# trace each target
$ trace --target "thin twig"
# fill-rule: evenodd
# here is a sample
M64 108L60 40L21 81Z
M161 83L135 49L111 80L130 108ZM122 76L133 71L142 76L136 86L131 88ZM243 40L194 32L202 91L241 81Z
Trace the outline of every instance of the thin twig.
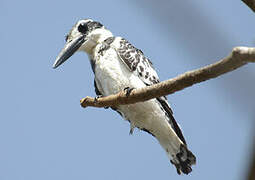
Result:
M232 51L230 55L215 63L201 68L193 71L187 72L172 79L170 79L154 85L139 89L134 89L127 98L125 91L122 91L116 94L104 97L98 98L96 102L93 97L89 97L83 98L80 102L82 107L92 106L95 107L115 107L118 105L130 104L145 101L150 99L159 97L174 93L174 92L179 91L192 85L198 83L208 80L212 78L215 78L223 74L234 70L250 62L255 62L255 48L243 47L235 47Z
M254 12L255 12L255 0L241 0Z

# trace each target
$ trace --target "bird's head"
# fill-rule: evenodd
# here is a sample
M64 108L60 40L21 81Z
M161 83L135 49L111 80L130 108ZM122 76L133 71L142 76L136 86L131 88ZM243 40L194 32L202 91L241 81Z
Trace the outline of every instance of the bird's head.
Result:
M64 47L61 51L56 59L54 65L53 63L53 68L57 68L59 66L63 63L76 52L79 51L84 51L90 55L92 54L93 49L97 44L102 42L109 37L113 36L111 32L104 27L101 23L94 21L90 19L85 19L83 20L79 20L72 28L66 37L66 43Z

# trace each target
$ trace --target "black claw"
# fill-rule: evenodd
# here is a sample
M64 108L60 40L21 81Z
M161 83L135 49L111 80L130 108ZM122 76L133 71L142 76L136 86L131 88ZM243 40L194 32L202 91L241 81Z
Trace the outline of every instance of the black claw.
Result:
M136 88L125 87L127 88L124 88L124 91L126 91L126 97L128 97L132 91L133 90Z
M99 98L104 97L101 95L99 95L94 98L94 103L96 103L97 102Z
M103 97L103 95L99 95L94 98L94 103L97 103L98 99L102 97ZM110 107L104 107L104 109L108 109Z

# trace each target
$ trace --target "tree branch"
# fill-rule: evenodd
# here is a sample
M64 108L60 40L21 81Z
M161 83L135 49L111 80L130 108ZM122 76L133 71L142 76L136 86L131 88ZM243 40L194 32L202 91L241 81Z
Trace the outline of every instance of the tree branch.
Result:
M179 91L192 85L198 83L208 80L212 78L215 78L223 74L234 70L250 62L255 62L255 48L243 47L234 47L230 55L215 63L201 68L199 69L187 72L172 79L167 80L157 84L149 86L139 89L134 89L127 98L124 90L116 94L105 97L98 98L95 102L95 98L89 97L83 98L80 102L82 107L92 106L95 107L115 107L118 105L130 104L144 101L174 93L174 92Z
M255 0L241 0L254 12L255 12Z

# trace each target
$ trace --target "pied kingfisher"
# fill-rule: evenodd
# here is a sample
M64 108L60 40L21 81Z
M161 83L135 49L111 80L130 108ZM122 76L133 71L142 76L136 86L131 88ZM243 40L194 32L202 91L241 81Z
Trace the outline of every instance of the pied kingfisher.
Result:
M100 23L89 19L85 19L83 20L79 20L72 28L66 37L66 44L56 59L53 68L56 68L64 62L77 51L84 51L88 54L95 77L94 81L95 91L98 97L112 95L126 88L127 96L133 88L141 88L155 84L160 82L157 74L150 60L146 58L142 51L136 48L122 37L116 37ZM196 163L196 158L188 148L184 137L178 125L173 116L173 113L167 101L166 96L128 105L120 105L112 109L116 111L126 120L130 121L130 134L132 134L134 128L136 127L150 134L156 138L165 151L172 164L175 165L178 174L189 174L192 170L191 166Z

